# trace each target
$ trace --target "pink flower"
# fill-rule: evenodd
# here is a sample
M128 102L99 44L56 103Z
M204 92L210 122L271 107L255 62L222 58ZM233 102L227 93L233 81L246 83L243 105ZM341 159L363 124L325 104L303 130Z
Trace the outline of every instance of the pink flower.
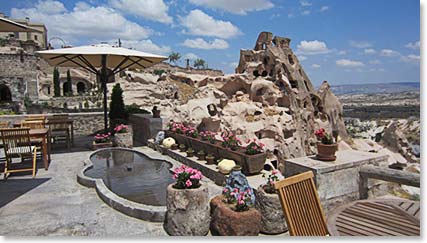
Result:
M192 182L188 179L185 184L186 184L187 187L191 187L192 186Z
M228 190L229 189L225 188L223 190L224 193L228 192Z
M238 188L234 188L233 191L233 192L238 193L239 191L239 189Z
M272 173L272 175L274 175L278 173L278 171L277 170L273 170Z
M239 204L241 204L242 205L246 203L243 201L243 200L239 200Z

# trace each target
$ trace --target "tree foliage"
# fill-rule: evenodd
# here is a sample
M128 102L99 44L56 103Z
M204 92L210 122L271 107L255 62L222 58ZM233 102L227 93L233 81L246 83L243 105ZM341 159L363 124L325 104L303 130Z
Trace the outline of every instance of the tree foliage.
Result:
M112 91L111 98L109 115L110 123L110 127L113 128L117 125L121 123L126 123L127 115L126 110L125 112L125 107L123 99L123 91L118 82L113 88Z
M72 87L72 82L70 70L68 68L67 73L67 78L68 94L66 95L71 95L73 94Z
M198 69L203 68L205 68L206 63L205 60L199 58L195 60L194 59L194 63L193 66Z
M175 65L177 61L181 58L181 54L177 52L172 52L169 56L168 58L171 63L172 61Z
M54 91L54 95L55 97L59 97L61 92L60 89L60 80L59 82L60 75L58 70L55 66L53 73L53 77Z

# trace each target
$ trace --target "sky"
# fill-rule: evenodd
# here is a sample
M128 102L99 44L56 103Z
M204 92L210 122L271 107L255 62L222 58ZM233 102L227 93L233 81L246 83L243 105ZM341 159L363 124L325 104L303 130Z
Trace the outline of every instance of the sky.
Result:
M166 56L173 52L179 52L182 57L178 64L184 66L186 57L192 60L199 58L204 59L210 68L221 69L227 74L233 73L238 62L241 49L253 49L259 32L268 31L278 36L291 38L291 46L314 85L318 86L324 80L328 80L332 85L347 84L402 82L420 82L420 4L418 0L360 0L354 1L332 0L76 0L0 0L0 11L13 18L22 18L29 17L32 21L45 23L48 29L48 37L54 46L62 44L53 37L59 37L69 45L75 46L105 42L115 45L120 37L123 46Z

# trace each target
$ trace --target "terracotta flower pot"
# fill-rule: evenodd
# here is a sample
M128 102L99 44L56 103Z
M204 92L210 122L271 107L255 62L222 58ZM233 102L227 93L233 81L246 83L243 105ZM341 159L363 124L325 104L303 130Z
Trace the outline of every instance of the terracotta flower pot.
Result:
M206 156L205 158L207 162L208 165L213 164L215 164L215 157L213 156Z
M318 153L317 154L317 159L324 161L332 161L336 160L336 158L335 154L338 149L338 144L326 144L318 143L317 146Z
M174 144L171 146L171 150L177 150L178 148L178 144Z
M251 208L247 211L237 212L231 209L229 205L225 204L222 200L224 196L220 195L215 197L211 200L211 215L212 213L211 227L210 227L212 235L231 236L255 236L259 234L261 227L261 213L257 210L255 208Z
M208 188L206 184L202 183L199 188L191 189L175 189L172 184L167 187L167 211L164 226L165 230L169 235L180 236L203 236L208 234L210 222L210 210Z
M279 197L277 193L267 193L261 185L255 192L256 199L255 204L255 208L260 212L262 217L261 220L262 227L261 232L265 234L278 234L286 232L288 229L286 221L283 212Z

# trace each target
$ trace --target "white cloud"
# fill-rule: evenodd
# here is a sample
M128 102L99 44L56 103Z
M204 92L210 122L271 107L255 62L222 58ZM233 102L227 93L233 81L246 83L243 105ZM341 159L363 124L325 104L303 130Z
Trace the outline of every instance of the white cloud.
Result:
M298 60L300 61L304 61L307 60L307 57L302 55L300 55L299 57L298 55Z
M52 0L47 0L45 1L40 1L34 6L38 9L43 13L48 14L56 14L61 13L66 11L66 9L62 2L60 2Z
M366 54L371 55L376 53L376 50L372 49L365 49L364 52Z
M125 14L130 14L135 16L139 16L157 22L169 24L173 22L172 17L168 15L168 7L163 0L109 0L109 4L114 8L119 10Z
M297 52L301 54L308 55L325 54L331 52L331 50L329 50L325 42L317 41L319 40L309 41L305 41L305 40L300 42L297 47Z
M412 63L419 63L420 61L420 57L419 55L415 55L411 54L407 56L402 56L401 59L403 62Z
M368 62L369 64L374 65L380 65L381 63L381 61L377 60L372 60Z
M311 14L311 11L309 10L305 10L300 13L303 15L307 15Z
M361 67L365 65L362 62L358 61L351 60L347 59L339 59L341 60L337 60L336 63L338 66L345 67Z
M130 48L134 49L155 54L162 54L164 55L168 54L172 51L170 47L168 46L160 46L155 44L150 40L121 40L123 48L124 47Z
M187 28L187 33L192 35L211 36L223 38L227 39L233 37L243 34L235 25L228 21L217 20L201 11L196 9L191 11L187 16L183 17L179 17L180 21L183 26Z
M239 63L237 62L233 62L229 63L229 66L232 68L236 68L237 67Z
M61 8L61 2L48 0L49 1L39 1L34 7L21 9L15 8L10 9L12 18L24 18L28 16L32 20L36 22L42 22L46 24L50 36L58 36L69 42L82 39L99 40L107 40L120 38L130 40L136 40L145 39L150 36L153 32L150 28L142 26L134 22L129 21L113 9L106 7L96 7L81 3L76 4L72 11ZM57 7L48 10L41 8L49 3Z
M420 49L420 41L416 41L418 42L412 42L414 43L411 42L405 45L405 47L411 49L416 50Z
M307 1L301 0L300 3L301 6L304 7L312 6L312 3Z
M347 53L347 51L343 50L340 51L336 54L341 55L346 55Z
M199 56L193 53L188 53L184 55L184 59L195 60L199 58Z
M390 57L399 56L400 54L400 53L394 50L388 49L383 49L380 51L380 55L386 57Z
M208 8L217 9L236 14L245 15L249 12L254 11L259 11L273 8L274 4L268 0L232 0L234 1L226 0L191 0L189 2L199 6L203 6Z
M313 68L317 68L315 69L322 67L318 64L312 64L311 67Z
M366 48L372 47L372 44L370 42L364 41L350 41L350 46L357 48L363 49Z
M228 43L224 40L220 39L215 39L212 41L208 42L201 38L197 38L195 39L186 39L183 43L183 45L191 48L198 49L225 49L229 47Z
M329 8L328 6L322 6L319 11L322 12L324 12L330 9Z

